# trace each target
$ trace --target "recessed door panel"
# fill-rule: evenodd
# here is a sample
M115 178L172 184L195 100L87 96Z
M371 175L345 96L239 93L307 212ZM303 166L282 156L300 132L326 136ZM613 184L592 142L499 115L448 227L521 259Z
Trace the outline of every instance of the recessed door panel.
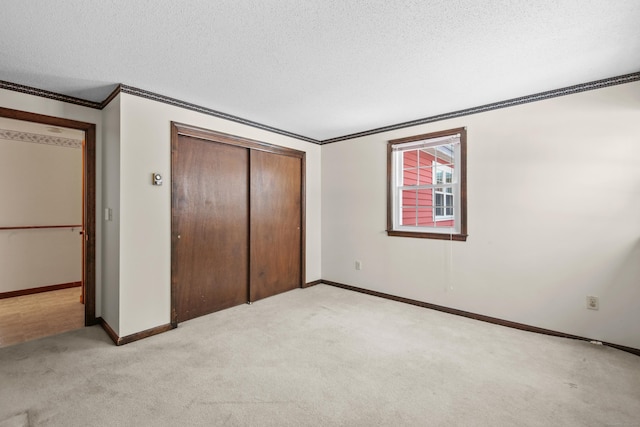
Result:
M178 139L177 150L174 154L174 165L172 178L174 195L173 220L174 257L173 268L175 314L179 322L243 303L248 301L248 149L231 145L180 135Z
M301 179L302 163L301 158L255 150L251 150L250 185L250 300L253 301L296 288L301 286L301 209L302 195Z

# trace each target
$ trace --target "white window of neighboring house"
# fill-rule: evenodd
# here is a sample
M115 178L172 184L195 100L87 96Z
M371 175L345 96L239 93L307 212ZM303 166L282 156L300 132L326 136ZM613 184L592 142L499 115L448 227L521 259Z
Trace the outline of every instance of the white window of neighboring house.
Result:
M433 216L435 221L448 220L454 219L454 201L453 186L437 187L433 188L434 196L434 203ZM432 166L436 172L435 184L453 184L453 170L450 166L440 165L434 161Z
M466 128L459 128L388 141L388 183L387 234L394 236L430 238L465 241L467 236L466 219Z

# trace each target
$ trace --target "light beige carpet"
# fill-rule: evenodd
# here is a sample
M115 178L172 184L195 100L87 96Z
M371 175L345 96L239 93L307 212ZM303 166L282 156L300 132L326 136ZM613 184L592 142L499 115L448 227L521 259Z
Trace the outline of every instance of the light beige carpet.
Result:
M296 290L247 305L236 307L183 323L178 329L117 348L98 326L0 349L0 426L333 426L640 426L640 357L611 348L515 330L319 284L313 288Z

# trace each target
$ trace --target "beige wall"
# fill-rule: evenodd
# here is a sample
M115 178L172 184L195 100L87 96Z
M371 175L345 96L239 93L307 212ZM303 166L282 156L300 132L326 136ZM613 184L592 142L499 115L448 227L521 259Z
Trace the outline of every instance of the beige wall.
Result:
M118 335L125 336L170 322L170 269L171 232L170 122L174 121L262 141L306 152L306 282L321 278L320 219L320 146L184 109L126 94L121 94L120 170L120 257L119 261L120 275L120 321ZM151 175L154 171L162 174L165 179L162 186L151 186Z
M640 337L636 325L640 324L640 285L640 83L631 83L322 146L322 278L386 293L640 349ZM468 129L468 242L454 242L386 236L386 142L390 139L464 126ZM599 296L601 306L599 312L585 309L586 295ZM356 272L353 261L362 260L363 269Z
M118 331L120 323L120 191L121 182L120 177L120 97L118 94L103 111L103 121L102 134L103 142L102 169L104 173L103 180L102 203L103 209L97 215L102 225L102 287L101 291L102 301L102 317L114 331ZM106 208L110 210L111 216L108 221L105 212Z

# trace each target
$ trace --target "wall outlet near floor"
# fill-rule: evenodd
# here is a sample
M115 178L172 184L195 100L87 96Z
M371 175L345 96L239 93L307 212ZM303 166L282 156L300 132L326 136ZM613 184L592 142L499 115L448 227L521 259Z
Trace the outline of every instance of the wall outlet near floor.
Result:
M356 260L355 263L355 269L358 270L362 270L362 262L358 260Z
M587 309L595 310L599 310L599 298L596 296L587 296L586 299L586 305Z

